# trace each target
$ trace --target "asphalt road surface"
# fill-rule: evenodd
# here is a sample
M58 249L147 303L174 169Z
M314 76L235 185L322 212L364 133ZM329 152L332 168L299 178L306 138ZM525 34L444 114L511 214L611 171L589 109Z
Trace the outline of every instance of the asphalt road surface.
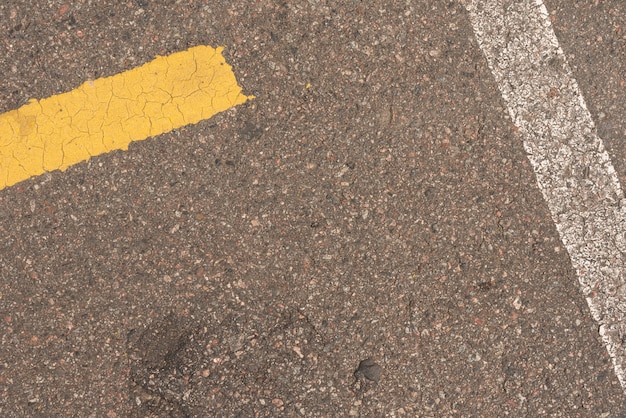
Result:
M113 75L196 45L225 46L224 54L245 94L257 97L206 120L94 158L66 169L45 174L0 190L0 415L5 416L157 417L374 416L523 416L618 417L626 415L626 400L523 147L486 60L477 43L464 5L457 1L421 0L380 2L307 0L297 1L15 1L0 6L0 113L16 109L30 100L70 91L86 81ZM620 0L545 0L553 26L622 183L626 185L626 9Z

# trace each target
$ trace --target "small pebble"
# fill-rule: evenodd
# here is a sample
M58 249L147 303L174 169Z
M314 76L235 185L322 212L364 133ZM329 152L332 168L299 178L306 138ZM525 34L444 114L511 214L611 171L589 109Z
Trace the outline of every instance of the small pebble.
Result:
M371 359L369 358L360 362L358 368L354 374L356 378L364 377L371 381L377 382L380 380L382 373L382 368Z

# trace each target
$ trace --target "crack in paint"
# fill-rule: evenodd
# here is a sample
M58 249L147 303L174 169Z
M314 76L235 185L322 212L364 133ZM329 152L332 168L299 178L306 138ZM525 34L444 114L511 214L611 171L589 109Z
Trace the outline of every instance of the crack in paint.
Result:
M131 142L162 134L189 124L195 124L229 108L241 104L254 97L243 95L230 66L222 55L223 47L198 46L168 56L160 57L141 66L110 77L87 81L73 91L39 100L33 100L18 109L0 115L0 189L46 172L58 169L63 171L70 166L89 159L94 156L117 149L126 150Z
M598 325L598 331L612 361L617 376L626 394L626 265L624 255L626 251L626 200L617 175L584 101L564 54L552 29L549 13L541 0L523 0L504 4L499 0L475 0L465 2L475 34L514 123L518 128L541 191L578 277L581 290Z

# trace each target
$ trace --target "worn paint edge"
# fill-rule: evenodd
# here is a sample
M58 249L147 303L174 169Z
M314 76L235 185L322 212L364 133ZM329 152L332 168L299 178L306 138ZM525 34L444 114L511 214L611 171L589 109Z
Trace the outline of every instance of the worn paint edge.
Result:
M227 64L222 54L224 47L215 48L201 45L166 56L161 56L143 65L112 76L88 81L71 91L39 100L33 99L26 105L0 115L0 189L49 171L62 170L95 156L115 150L126 150L131 142L142 140L168 132L186 125L195 124L252 98L242 94L231 66Z
M611 359L622 389L626 392L626 354L625 350L626 330L626 232L626 201L616 172L585 103L584 99L554 32L547 9L541 0L529 0L506 2L499 0L466 0L465 6L470 16L476 39L485 56L506 104L513 122L517 126L540 188L564 245L568 252L593 318L597 321L599 333Z

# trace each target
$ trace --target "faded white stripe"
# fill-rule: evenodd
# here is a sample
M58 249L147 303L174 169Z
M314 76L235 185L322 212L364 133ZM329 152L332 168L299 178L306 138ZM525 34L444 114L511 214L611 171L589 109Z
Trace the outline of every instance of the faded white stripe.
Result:
M519 129L526 152L535 172L538 185L546 201L563 243L568 252L594 319L598 322L600 335L609 353L622 388L626 391L626 266L626 201L617 175L602 141L597 135L595 126L553 30L548 12L541 0L467 0L466 5L477 40L486 57L514 123Z

